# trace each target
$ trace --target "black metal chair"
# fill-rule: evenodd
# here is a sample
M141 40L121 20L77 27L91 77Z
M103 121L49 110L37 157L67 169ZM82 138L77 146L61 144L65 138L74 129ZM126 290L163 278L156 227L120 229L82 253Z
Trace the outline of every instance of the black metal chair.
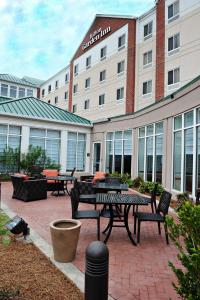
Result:
M74 183L74 188L78 190L79 195L84 195L85 197L81 199L79 199L79 202L91 204L94 204L96 210L96 200L95 202L96 196L96 190L92 182L84 182L75 180Z
M71 191L71 196L70 194L71 199L72 217L74 219L96 219L97 221L97 239L100 240L100 211L96 210L78 210L79 202L79 194L77 189L76 188L72 188Z
M200 205L200 189L199 187L196 191L196 205Z
M161 233L160 223L164 223L164 227L165 231L166 239L167 244L169 244L168 234L167 229L167 225L165 221L165 218L168 213L171 197L172 196L171 193L167 192L168 191L163 191L162 195L161 193L160 201L157 208L156 213L142 212L135 212L134 217L134 234L136 234L136 226L137 228L137 241L139 244L140 240L140 232L141 222L145 221L156 222L158 223L158 227L159 233L160 235Z
M148 201L148 202L151 206L152 213L156 212L157 209L156 200L157 191L158 183L155 183L155 186L153 190L150 194L151 194L151 196ZM133 207L133 217L135 213L135 204ZM136 205L136 212L138 212L138 205Z

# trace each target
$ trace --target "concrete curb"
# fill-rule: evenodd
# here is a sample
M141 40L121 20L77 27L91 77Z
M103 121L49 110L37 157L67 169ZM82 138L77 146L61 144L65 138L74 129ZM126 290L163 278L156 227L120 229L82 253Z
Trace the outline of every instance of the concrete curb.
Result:
M60 263L55 261L53 257L53 253L52 246L47 243L44 239L39 236L37 232L30 228L30 237L33 242L48 259L66 276L73 282L75 283L77 287L81 290L82 293L84 293L84 286L85 282L84 277L84 273L83 273L71 263ZM13 218L16 214L8 207L2 202L1 203L1 209L11 218ZM107 300L114 300L110 295Z

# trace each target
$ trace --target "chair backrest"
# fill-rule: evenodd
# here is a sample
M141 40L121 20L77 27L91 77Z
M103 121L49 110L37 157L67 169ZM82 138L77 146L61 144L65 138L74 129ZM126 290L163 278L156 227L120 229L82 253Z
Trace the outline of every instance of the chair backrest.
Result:
M171 199L172 194L166 191L163 191L161 195L157 210L157 213L161 213L160 212L164 214L162 215L167 215L168 213L168 211Z
M42 173L44 174L42 175L45 175L46 177L50 176L48 177L54 176L58 176L59 174L59 170L53 169L44 169Z
M114 184L120 184L121 182L120 178L116 177L111 177L107 176L109 177L105 177L105 183Z
M200 189L199 187L196 191L196 205L200 205Z
M75 181L74 185L78 190L79 194L95 194L96 192L96 190L95 190L92 182L87 182Z
M72 218L75 218L75 213L77 212L79 203L79 196L78 192L76 188L73 188L72 187L70 196L71 200L71 204L72 214Z
M71 176L73 176L76 170L76 168L75 166L70 175Z

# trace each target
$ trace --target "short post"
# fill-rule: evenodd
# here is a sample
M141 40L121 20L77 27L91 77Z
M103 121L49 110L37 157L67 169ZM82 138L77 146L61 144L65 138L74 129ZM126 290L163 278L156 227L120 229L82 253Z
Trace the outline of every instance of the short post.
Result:
M107 247L103 242L97 241L93 241L95 242L90 243L86 250L86 259L85 282L85 300L107 300L108 298L108 279L109 257L109 252Z

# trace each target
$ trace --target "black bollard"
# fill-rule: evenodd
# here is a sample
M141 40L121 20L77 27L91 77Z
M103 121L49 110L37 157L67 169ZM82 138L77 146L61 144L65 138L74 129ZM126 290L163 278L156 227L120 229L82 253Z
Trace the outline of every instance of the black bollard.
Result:
M85 300L107 300L108 298L108 278L109 256L109 252L107 247L103 242L97 241L93 241L95 242L90 243L86 250L86 259L85 282Z

